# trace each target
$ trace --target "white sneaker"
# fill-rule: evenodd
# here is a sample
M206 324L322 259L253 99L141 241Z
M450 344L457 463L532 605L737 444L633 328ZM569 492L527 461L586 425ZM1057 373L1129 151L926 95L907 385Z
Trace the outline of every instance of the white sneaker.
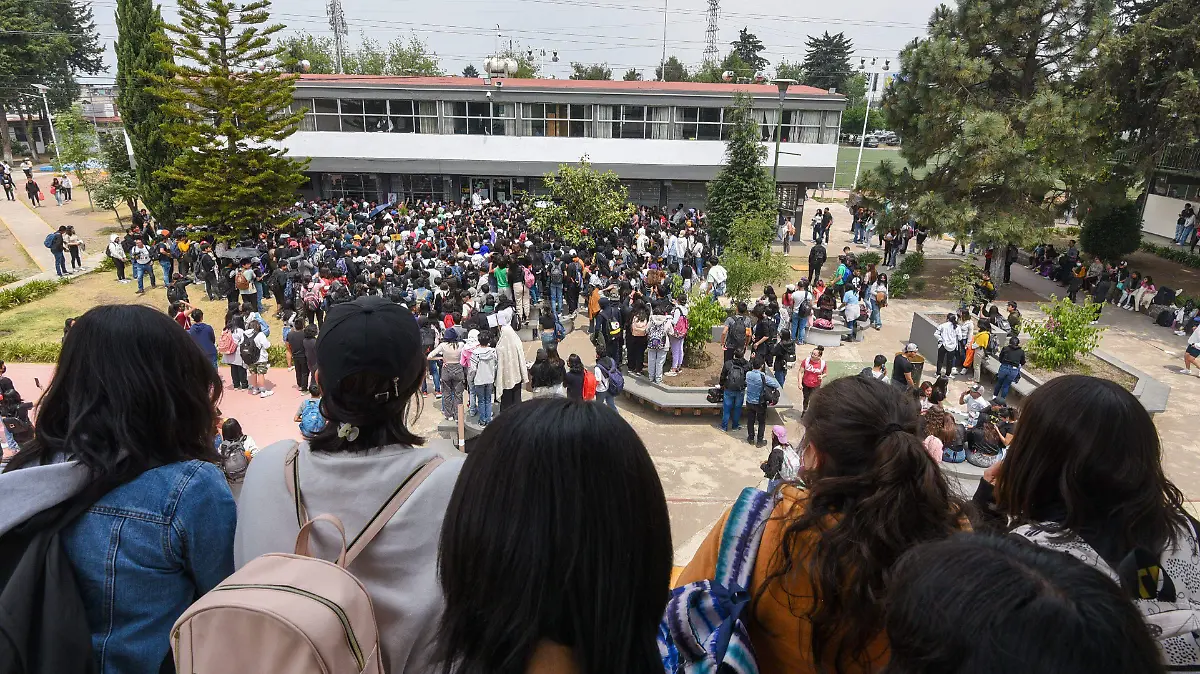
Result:
M1183 336L1186 334L1185 331L1179 330L1175 331L1174 330L1174 334L1178 336Z
M955 368L954 367L951 371L951 376L956 376L960 374L960 373L959 369Z
M271 390L265 390L265 391L260 392L259 397L263 399L267 398L273 395L275 391Z
M1090 322L1090 325L1097 325L1098 323L1098 321L1094 321L1096 320Z

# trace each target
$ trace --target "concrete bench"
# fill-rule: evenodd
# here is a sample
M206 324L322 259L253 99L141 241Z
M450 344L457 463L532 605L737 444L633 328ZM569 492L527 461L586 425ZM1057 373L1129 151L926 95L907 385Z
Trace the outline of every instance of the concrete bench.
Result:
M704 414L721 414L722 402L712 403L706 399L710 387L676 387L653 383L643 376L626 373L623 395L627 398L658 411L680 416L687 414L694 416L700 416ZM780 396L780 400L772 409L779 410L792 409L794 406L785 390Z
M1023 397L1030 395L1036 388L1044 383L1039 379L1033 377L1026 372L1022 370L1020 380L1010 387L1010 392L1014 392ZM999 370L999 363L998 359L992 356L987 356L984 362L983 369L995 376Z
M822 346L826 348L836 348L843 344L842 338L850 334L849 328L835 323L832 329L828 330L810 327L805 334L805 343L814 346ZM862 334L860 330L860 339Z

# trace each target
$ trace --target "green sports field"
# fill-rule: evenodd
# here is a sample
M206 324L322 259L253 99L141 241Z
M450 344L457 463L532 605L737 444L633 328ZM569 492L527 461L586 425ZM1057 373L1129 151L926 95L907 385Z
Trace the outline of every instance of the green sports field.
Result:
M836 187L840 189L844 188L848 189L853 182L858 154L858 146L839 146L836 174ZM860 174L886 160L890 160L899 168L903 168L906 164L899 151L899 147L889 147L885 148L863 148L862 163Z

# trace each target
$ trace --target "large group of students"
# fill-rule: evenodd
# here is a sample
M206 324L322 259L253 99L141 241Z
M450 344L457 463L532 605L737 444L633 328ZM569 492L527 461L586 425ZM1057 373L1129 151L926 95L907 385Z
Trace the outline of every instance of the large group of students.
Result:
M736 671L783 672L1126 673L1200 668L1200 543L1182 496L1164 475L1160 442L1152 419L1133 395L1111 382L1079 375L1055 378L1024 399L1019 420L974 390L964 395L970 430L993 428L1002 441L973 495L960 494L938 463L956 441L941 378L927 389L913 379L909 344L888 373L883 355L859 375L829 380L821 348L798 360L794 350L822 304L806 282L734 312L723 330L723 429L738 429L744 408L748 442L764 444L769 402L793 368L804 399L801 423L771 427L766 490L747 489L726 511L676 578L667 498L648 447L615 409L623 371L659 380L677 369L673 342L688 322L679 286L722 281L698 212L645 212L616 232L592 232L586 249L530 232L520 204L418 205L404 212L340 203L307 205L309 215L286 234L267 234L229 258L213 244L196 244L162 268L177 287L170 316L146 306L98 306L74 321L37 411L33 433L0 476L0 616L0 669L35 672L330 671L485 674ZM251 439L218 408L225 391L216 358L225 359L235 389L260 387L272 296L299 387L312 393L295 412L305 440ZM447 419L471 409L484 429L469 451L413 431L431 384ZM556 352L563 327L584 309L596 351L594 369ZM223 331L203 330L203 313L186 305L188 279L230 302ZM847 258L846 293L878 287ZM518 333L526 329L543 341L532 363L526 363ZM962 373L962 360L943 356L938 368ZM946 338L964 344L953 319Z
M331 561L348 547L356 553L347 568L368 595L378 633L377 658L387 672L655 672L721 651L668 638L673 555L666 499L652 458L636 432L606 405L556 396L505 407L464 457L447 441L422 439L411 430L427 368L417 319L407 307L365 296L331 308L316 346L325 427L303 443L284 440L263 446L249 463L236 503L214 448L222 385L209 359L174 321L148 306L99 306L79 318L67 336L58 368L40 404L35 435L0 476L0 558L5 561L3 608L10 612L19 586L31 619L12 648L58 671L151 672L185 656L195 672L225 662L225 671L287 671L299 656L237 637L238 619L189 629L198 599L211 611L266 611L271 592L247 593L245 577L263 558L298 550ZM1132 395L1110 382L1083 376L1057 377L1027 398L1005 459L988 470L971 500L957 494L923 444L926 420L912 394L865 374L833 380L814 391L799 427L772 430L781 474L769 493L746 586L727 599L746 605L733 621L753 646L758 671L1021 672L1155 672L1200 664L1200 554L1194 521L1162 469L1161 448L1152 420ZM720 520L677 579L677 588L714 587L737 505ZM28 562L39 540L62 548L65 561L41 548L41 566L7 564L14 554ZM146 359L121 346L132 343L171 357ZM378 515L418 476L383 522ZM43 646L52 620L58 650ZM177 647L181 629L189 640L185 655ZM280 575L271 585L303 582Z

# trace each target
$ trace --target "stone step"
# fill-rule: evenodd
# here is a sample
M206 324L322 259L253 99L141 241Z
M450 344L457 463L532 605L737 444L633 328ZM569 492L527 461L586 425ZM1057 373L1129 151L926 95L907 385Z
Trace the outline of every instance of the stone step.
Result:
M521 329L518 333L522 342L538 342L541 338L541 329L537 319L531 317L529 324ZM575 330L575 315L564 319L559 318L568 335Z

